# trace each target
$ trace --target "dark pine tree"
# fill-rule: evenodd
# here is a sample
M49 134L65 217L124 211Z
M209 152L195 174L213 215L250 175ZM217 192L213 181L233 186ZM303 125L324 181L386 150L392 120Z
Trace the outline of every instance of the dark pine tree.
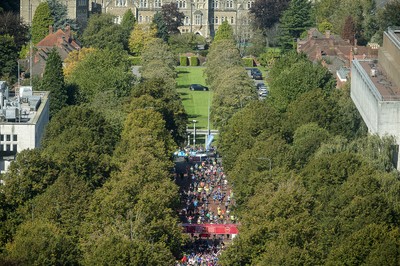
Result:
M61 110L66 104L68 96L67 95L67 90L64 81L62 66L62 61L60 56L55 48L53 48L50 53L46 63L45 71L42 79L39 85L39 90L44 91L50 91L50 117L54 116L57 112Z

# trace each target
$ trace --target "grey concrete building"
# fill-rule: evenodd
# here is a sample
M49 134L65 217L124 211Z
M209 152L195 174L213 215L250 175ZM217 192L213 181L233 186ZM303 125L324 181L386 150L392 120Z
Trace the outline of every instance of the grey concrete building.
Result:
M390 135L394 136L398 144L400 144L400 28L390 28L384 33L383 40L383 46L379 48L378 55L378 60L353 60L351 70L351 97L367 126L370 133L381 136ZM400 161L397 159L395 163L397 168L400 169Z
M0 170L3 174L7 170L10 164L15 158L17 153L26 149L32 149L40 146L40 142L44 132L45 127L48 123L49 119L49 92L35 91L29 86L22 86L15 92L11 92L5 81L0 81Z

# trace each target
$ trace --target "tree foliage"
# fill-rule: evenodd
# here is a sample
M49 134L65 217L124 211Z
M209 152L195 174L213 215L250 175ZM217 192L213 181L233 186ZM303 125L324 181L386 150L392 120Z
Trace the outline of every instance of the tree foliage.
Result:
M131 33L129 41L129 47L130 51L133 55L140 56L143 50L150 42L156 38L156 33L157 31L152 25L148 24L136 24L132 32Z
M14 41L13 37L7 34L3 35L0 35L0 57L2 58L0 62L0 77L5 78L11 77L15 76L17 71L18 49Z
M0 12L0 35L2 36L9 35L13 37L15 44L17 48L17 51L20 51L24 44L29 40L28 31L28 26L21 22L20 18L16 13L8 12Z
M54 20L54 22L53 26L55 30L62 29L66 27L68 25L70 26L72 30L76 31L80 29L79 28L75 20L68 18L68 15L67 6L62 3L61 1L57 0L47 0L47 3L51 12L51 14Z
M64 80L62 65L62 61L60 56L55 48L53 48L50 53L46 61L46 65L42 80L40 82L39 86L39 90L44 91L49 91L51 99L50 102L50 117L51 117L58 113L62 108L66 106L68 96Z
M185 17L184 13L180 12L176 3L170 3L164 4L163 3L161 12L162 18L162 19L167 29L168 34L176 34L180 33L179 29L178 28L183 25L183 20Z
M213 41L216 43L219 41L224 40L233 40L233 30L231 24L230 26L227 20L225 20L218 28Z
M67 83L78 85L78 93L77 97L79 103L92 102L95 100L97 95L106 92L111 92L117 98L126 96L130 93L131 84L133 80L133 76L130 70L130 64L126 53L122 51L112 50L105 49L107 50L96 50L86 54L82 60L78 62L75 68L67 78Z
M100 49L104 49L106 48L111 50L114 49L127 49L127 43L125 37L123 28L118 24L114 24L114 16L107 14L96 14L91 16L85 29L82 35L82 39L83 43L86 47L91 47Z
M31 34L32 34L31 38L33 43L36 44L41 41L44 37L48 35L49 31L49 26L53 26L54 22L49 6L47 2L41 2L36 9L32 20L32 27Z
M293 48L293 39L299 38L301 33L308 29L312 25L311 18L311 2L307 0L292 0L289 4L288 9L284 11L280 20L280 28L281 32L280 37L280 43L283 48Z
M250 14L252 14L254 18L254 22L255 28L263 30L263 31L267 29L272 28L279 20L283 11L287 9L290 1L288 0L256 0L250 9Z

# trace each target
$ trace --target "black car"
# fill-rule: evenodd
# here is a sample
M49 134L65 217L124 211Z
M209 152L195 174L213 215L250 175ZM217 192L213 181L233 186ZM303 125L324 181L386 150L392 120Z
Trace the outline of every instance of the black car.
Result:
M260 70L256 68L255 68L251 70L251 74L252 78L258 80L262 80L262 74Z
M266 87L264 83L262 82L258 83L257 82L256 86L258 90L263 87Z
M247 71L250 71L250 76L254 79L258 80L262 80L262 75L261 71L257 68L246 68Z
M195 91L207 91L209 90L208 87L198 84L191 84L189 88L190 90Z

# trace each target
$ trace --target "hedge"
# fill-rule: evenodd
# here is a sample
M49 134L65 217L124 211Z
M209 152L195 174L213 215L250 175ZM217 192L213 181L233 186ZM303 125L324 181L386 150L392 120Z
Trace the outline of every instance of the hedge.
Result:
M141 57L139 56L134 56L130 57L130 58L132 65L141 65Z
M247 67L252 67L254 66L254 62L253 58L242 58L243 62L246 68Z
M197 56L191 56L190 59L190 66L199 66L199 60Z
M180 66L188 66L188 58L185 56L181 56L180 59Z

